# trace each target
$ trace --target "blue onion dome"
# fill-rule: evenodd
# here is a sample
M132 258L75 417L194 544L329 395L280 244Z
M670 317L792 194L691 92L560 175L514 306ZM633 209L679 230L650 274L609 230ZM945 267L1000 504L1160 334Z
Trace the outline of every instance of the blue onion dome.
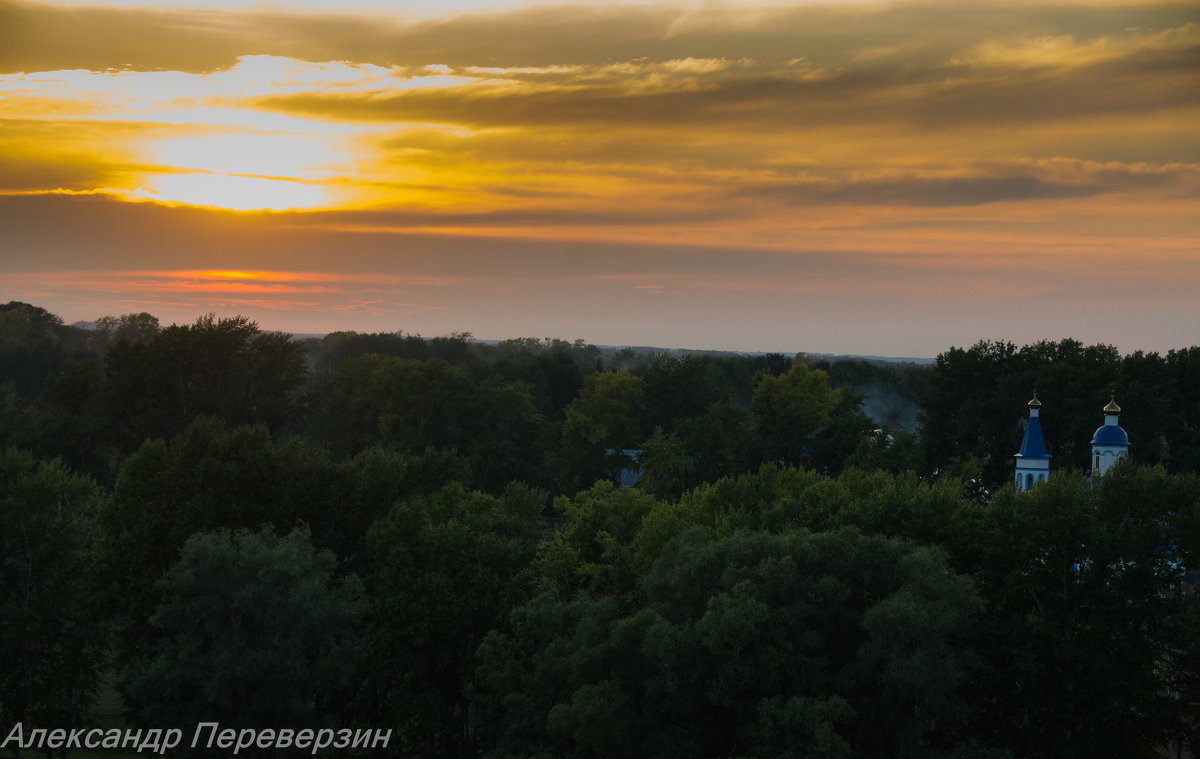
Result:
M1124 429L1116 425L1104 425L1097 429L1091 442L1092 445L1114 445L1118 446L1130 444L1128 438L1127 434Z

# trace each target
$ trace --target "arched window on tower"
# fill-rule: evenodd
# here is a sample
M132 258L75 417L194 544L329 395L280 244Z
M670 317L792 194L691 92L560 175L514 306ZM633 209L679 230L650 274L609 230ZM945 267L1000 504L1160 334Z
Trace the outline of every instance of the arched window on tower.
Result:
M1033 485L1033 474L1027 474L1026 479L1026 490L1031 489Z

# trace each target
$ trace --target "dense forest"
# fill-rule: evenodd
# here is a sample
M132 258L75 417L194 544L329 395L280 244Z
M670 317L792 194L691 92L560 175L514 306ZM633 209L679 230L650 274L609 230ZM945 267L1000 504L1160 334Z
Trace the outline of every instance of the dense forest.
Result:
M1114 347L1063 340L1020 347L999 341L949 349L930 364L600 348L580 340L525 338L485 344L464 333L441 337L343 332L299 341L235 316L162 327L150 313L102 317L85 330L27 303L0 305L0 728L180 727L211 720L232 728L392 728L389 755L467 757L1148 757L1200 743L1200 598L1189 598L1183 574L1200 563L1200 347L1122 356ZM1007 484L1035 386L1053 462L1051 481L1022 494ZM1093 483L1087 470L1091 435L1114 393L1132 444L1129 459Z

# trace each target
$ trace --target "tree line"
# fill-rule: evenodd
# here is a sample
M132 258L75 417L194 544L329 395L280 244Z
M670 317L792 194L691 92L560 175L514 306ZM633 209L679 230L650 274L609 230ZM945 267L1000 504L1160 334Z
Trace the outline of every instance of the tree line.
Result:
M626 349L606 352L586 342L528 338L481 344L462 334L425 339L415 335L342 332L304 341L261 330L247 318L202 316L193 324L161 327L148 313L99 318L91 330L61 324L61 319L27 303L0 306L0 434L4 442L64 462L108 486L114 484L125 460L147 440L170 440L197 418L211 417L232 425L264 425L272 435L294 437L341 457L374 447L418 453L438 451L458 460L468 484L493 493L514 479L557 493L570 493L633 463L621 451L647 449L646 467L665 488L677 491L717 477L752 470L767 459L838 471L874 424L861 408L865 396L849 383L840 387L816 364L779 355L676 355ZM865 365L871 382L903 374Z
M400 755L508 756L1143 756L1200 739L1200 602L1188 602L1181 573L1200 564L1200 485L1189 466L1192 407L1164 387L1187 380L1196 349L1124 358L1070 341L1017 348L991 343L945 352L931 368L757 356L619 354L580 342L530 338L483 345L467 338L340 333L304 342L261 331L249 320L207 318L162 328L147 314L100 319L95 330L77 330L34 306L0 306L0 574L0 725L83 726L97 695L117 694L128 725L187 728L203 720L229 727L388 727ZM1126 405L1135 459L1092 488L1058 435L1099 416L1083 396L1114 384L1177 400L1175 421ZM1015 451L1024 401L1038 384L1056 475L1028 495L1001 486L1010 474L994 462ZM863 412L873 394L920 402L920 430L890 430ZM1170 456L1137 450L1151 428L1169 443ZM630 468L641 471L636 488L615 483ZM963 488L968 476L988 484L986 490Z

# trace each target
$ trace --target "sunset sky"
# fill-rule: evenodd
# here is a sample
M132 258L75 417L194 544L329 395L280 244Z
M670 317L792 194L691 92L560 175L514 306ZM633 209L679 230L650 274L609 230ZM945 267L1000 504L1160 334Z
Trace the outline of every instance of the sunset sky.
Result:
M540 3L457 0L446 2L0 2L0 299L33 302L72 321L147 310L167 322L191 323L200 313L246 314L265 328L308 333L346 329L439 335L464 329L481 338L548 336L617 345L928 356L984 338L1028 342L1066 337L1158 352L1200 343L1200 3L1082 0L1057 2L676 2Z

